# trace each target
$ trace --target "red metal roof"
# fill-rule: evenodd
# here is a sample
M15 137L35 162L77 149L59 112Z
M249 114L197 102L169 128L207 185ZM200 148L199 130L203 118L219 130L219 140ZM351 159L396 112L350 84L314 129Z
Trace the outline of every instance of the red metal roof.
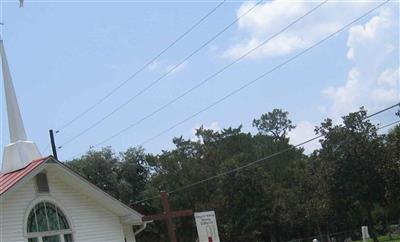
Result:
M13 186L16 184L23 178L31 172L40 165L44 163L48 158L49 157L45 157L33 161L31 162L25 167L19 170L3 174L0 174L0 195L1 195L11 188Z

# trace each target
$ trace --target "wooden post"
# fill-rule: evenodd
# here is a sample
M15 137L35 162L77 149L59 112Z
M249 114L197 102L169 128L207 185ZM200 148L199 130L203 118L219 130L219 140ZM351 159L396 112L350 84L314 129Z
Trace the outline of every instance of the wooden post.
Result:
M167 225L168 229L168 232L170 239L171 242L177 242L174 223L173 224L171 213L168 199L168 195L166 192L162 192L161 194L162 204L166 218Z
M163 191L160 193L161 195L163 210L164 210L162 214L151 215L145 216L142 219L143 222L157 220L166 220L167 224L168 231L169 237L171 242L177 242L177 240L175 230L175 226L173 222L173 218L188 216L189 216L193 215L193 211L191 210L171 211L170 204L169 206L168 193Z

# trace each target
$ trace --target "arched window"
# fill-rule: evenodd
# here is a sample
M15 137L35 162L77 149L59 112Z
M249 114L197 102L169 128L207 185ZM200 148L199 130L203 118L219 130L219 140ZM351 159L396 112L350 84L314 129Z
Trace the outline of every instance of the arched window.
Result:
M34 206L32 210L30 211L27 222L27 232L28 242L73 242L72 231L67 219L60 209L52 203L46 201L42 201Z

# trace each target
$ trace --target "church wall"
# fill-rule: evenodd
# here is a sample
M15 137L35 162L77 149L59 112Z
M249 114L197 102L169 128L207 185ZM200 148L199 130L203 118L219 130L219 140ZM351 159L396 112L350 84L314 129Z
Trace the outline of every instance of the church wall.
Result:
M30 203L36 196L33 182L29 181L28 183L21 187L14 193L1 202L0 207L0 242L20 242L25 241L23 232L23 222L26 210Z
M73 230L74 242L113 242L124 241L123 231L123 227L120 222L119 217L110 212L99 205L93 200L62 182L57 175L47 171L50 190L50 194L45 196L54 199L61 208L65 210L66 215L70 220ZM0 230L0 242L17 242L28 241L24 236L24 221L27 210L33 200L37 199L40 195L36 194L33 180L31 180L4 200L0 205L1 209L0 214L1 223Z

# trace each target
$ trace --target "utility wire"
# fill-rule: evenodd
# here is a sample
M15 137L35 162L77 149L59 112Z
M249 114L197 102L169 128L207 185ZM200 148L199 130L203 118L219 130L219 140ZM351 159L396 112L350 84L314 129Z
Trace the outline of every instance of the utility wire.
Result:
M323 135L319 135L300 143L272 154L259 159L253 161L244 165L235 168L198 181L181 187L167 192L168 194L172 194L207 182L215 179L244 169L259 163L280 155L287 152L302 146L306 144L321 138L323 137ZM393 108L400 105L400 103L395 104L389 107L374 113L363 118L362 120L366 120L383 112ZM146 199L140 200L133 203L136 204L144 202L158 198L160 196L155 196ZM400 122L400 120L396 121L381 127L378 127L377 130L382 129L389 126Z
M287 64L301 56L312 49L318 46L338 33L342 31L361 19L390 1L388 0L384 2L366 12L362 15L331 34L304 50L283 62L279 64L255 79L236 89L220 99L210 105L191 115L187 117L183 120L175 124L141 143L140 146L151 141L166 133L180 125L195 117L220 103L239 92L257 81L263 78L271 73ZM101 145L115 137L126 130L127 130L131 127L128 127L115 134L91 147L95 148ZM81 152L72 157L76 157L85 153L86 152ZM135 123L131 125L132 127Z
M152 64L162 55L166 52L181 40L211 15L228 0L224 0L217 4L214 8L201 18L165 48L135 72L124 81L117 86L91 106L88 108L60 127L56 132L57 133L66 128L76 121L84 116L112 95L121 88L132 79L134 78L144 70Z
M302 51L279 64L249 82L248 82L219 99L213 103L209 105L197 112L176 123L168 128L162 131L156 135L146 140L139 145L145 144L159 137L182 124L190 120L211 108L215 106L241 91L259 80L264 78L275 71L281 68L287 64L295 60L306 53L334 36L340 32L346 29L353 24L363 18L390 1L388 0L371 9L359 17L347 24L342 27L316 43Z
M163 79L172 73L182 65L188 61L188 60L199 52L231 27L243 17L249 13L265 0L261 0L252 7L238 17L232 22L217 33L211 38L204 43L199 47L192 52L177 64L175 65L165 73L156 79L122 104L118 106L109 113L76 135L69 139L61 145L61 147L65 146L100 124L105 120L120 110L141 95L151 88Z
M391 123L381 126L378 127L378 129L383 129L396 124L399 123L400 123L400 120L396 120L398 121L395 121Z
M130 129L138 125L149 118L160 112L166 108L184 97L195 90L199 88L223 72L258 49L266 44L271 40L282 33L319 8L329 0L326 0L316 6L306 13L298 18L276 33L256 46L245 53L233 61L223 67L197 84L187 90L178 96L173 99L152 112L126 127L122 129L116 133L102 141L96 144L95 146L99 146L116 137Z

